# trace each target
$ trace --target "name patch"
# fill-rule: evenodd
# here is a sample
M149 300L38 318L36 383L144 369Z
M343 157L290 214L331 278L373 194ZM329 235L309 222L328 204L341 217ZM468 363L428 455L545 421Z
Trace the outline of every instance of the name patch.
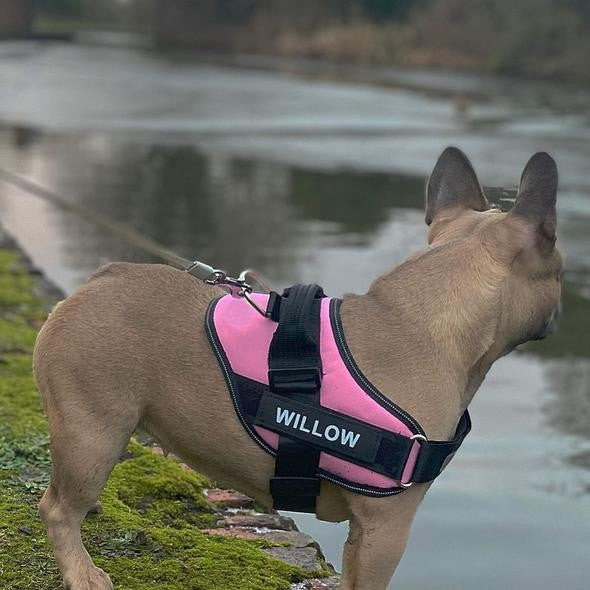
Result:
M327 451L331 451L336 455L359 459L368 463L374 462L381 439L379 431L368 424L353 420L337 412L303 403L270 393L265 393L261 398L254 424L295 439L301 440Z

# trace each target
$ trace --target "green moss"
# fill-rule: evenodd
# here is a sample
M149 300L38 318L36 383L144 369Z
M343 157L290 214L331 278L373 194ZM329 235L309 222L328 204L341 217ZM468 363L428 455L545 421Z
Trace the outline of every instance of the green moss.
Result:
M168 526L181 529L186 526L209 526L213 524L213 506L206 501L203 494L203 487L212 487L209 481L201 475L183 468L173 459L166 459L133 442L128 449L134 457L118 465L114 470L103 494L103 498L106 502L104 514L115 518L122 513L129 513L133 519L138 515L159 526Z
M214 526L217 516L202 490L212 484L201 475L182 467L178 461L158 455L132 441L124 459L115 468L101 497L102 513L88 517L82 527L86 546L98 565L110 574L118 590L287 590L292 582L308 578L302 570L274 559L261 550L265 543L205 534L199 529ZM33 282L19 264L17 254L0 249L0 576L3 588L14 590L53 590L60 587L60 577L50 550L45 531L37 512L37 503L49 480L50 463L47 426L31 372L31 353L36 333L35 326L42 314L44 305L33 294Z
M46 421L41 411L41 402L36 390L34 379L31 373L32 367L30 354L0 354L0 436L7 436L15 438L29 437L48 433Z
M20 264L18 254L9 250L0 250L0 306L4 309L11 307L15 307L22 308L30 305L34 307L38 306L39 302L33 294L33 279L24 270Z
M230 538L210 537L184 529L165 532L159 528L163 548L159 555L142 555L135 558L123 557L114 559L101 557L96 559L97 564L107 567L116 586L122 590L146 590L154 588L163 588L171 590L188 589L203 590L224 589L264 590L268 589L287 590L291 582L303 579L296 569L273 559L248 542Z
M2 581L2 587L18 590L52 590L60 587L60 576L50 550L45 531L37 514L36 506L22 497L23 496L0 480L0 548L0 577Z

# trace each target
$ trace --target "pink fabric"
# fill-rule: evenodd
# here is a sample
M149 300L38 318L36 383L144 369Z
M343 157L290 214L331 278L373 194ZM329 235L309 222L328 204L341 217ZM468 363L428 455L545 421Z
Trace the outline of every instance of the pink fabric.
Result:
M390 431L408 436L413 435L407 426L363 391L352 376L341 357L332 329L329 314L330 298L324 298L321 305L320 345L323 371L320 400L322 406L364 421ZM224 296L217 304L214 314L215 327L222 346L233 371L238 374L268 385L268 350L277 324L261 316L245 300ZM385 476L323 452L320 455L320 468L329 473L352 482L379 488L397 487L399 483ZM403 482L410 481L421 445L415 441L403 474ZM278 445L278 435L264 428L256 427L259 436L275 450ZM257 294L253 296L259 305L264 308L269 296Z

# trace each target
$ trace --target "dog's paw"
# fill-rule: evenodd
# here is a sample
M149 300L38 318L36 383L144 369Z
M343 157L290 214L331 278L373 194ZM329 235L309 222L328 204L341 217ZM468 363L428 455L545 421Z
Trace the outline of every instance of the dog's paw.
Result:
M92 568L70 580L66 579L65 584L66 590L113 590L113 585L108 575L100 568L93 566Z

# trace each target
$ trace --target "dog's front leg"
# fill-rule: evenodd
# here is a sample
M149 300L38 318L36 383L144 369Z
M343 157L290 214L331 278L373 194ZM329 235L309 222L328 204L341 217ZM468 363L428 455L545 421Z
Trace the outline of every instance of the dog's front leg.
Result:
M344 546L341 590L385 590L405 550L413 517L420 502L424 495L427 486L415 486L396 496L384 498L373 498L347 493L347 500L352 515L348 538Z

